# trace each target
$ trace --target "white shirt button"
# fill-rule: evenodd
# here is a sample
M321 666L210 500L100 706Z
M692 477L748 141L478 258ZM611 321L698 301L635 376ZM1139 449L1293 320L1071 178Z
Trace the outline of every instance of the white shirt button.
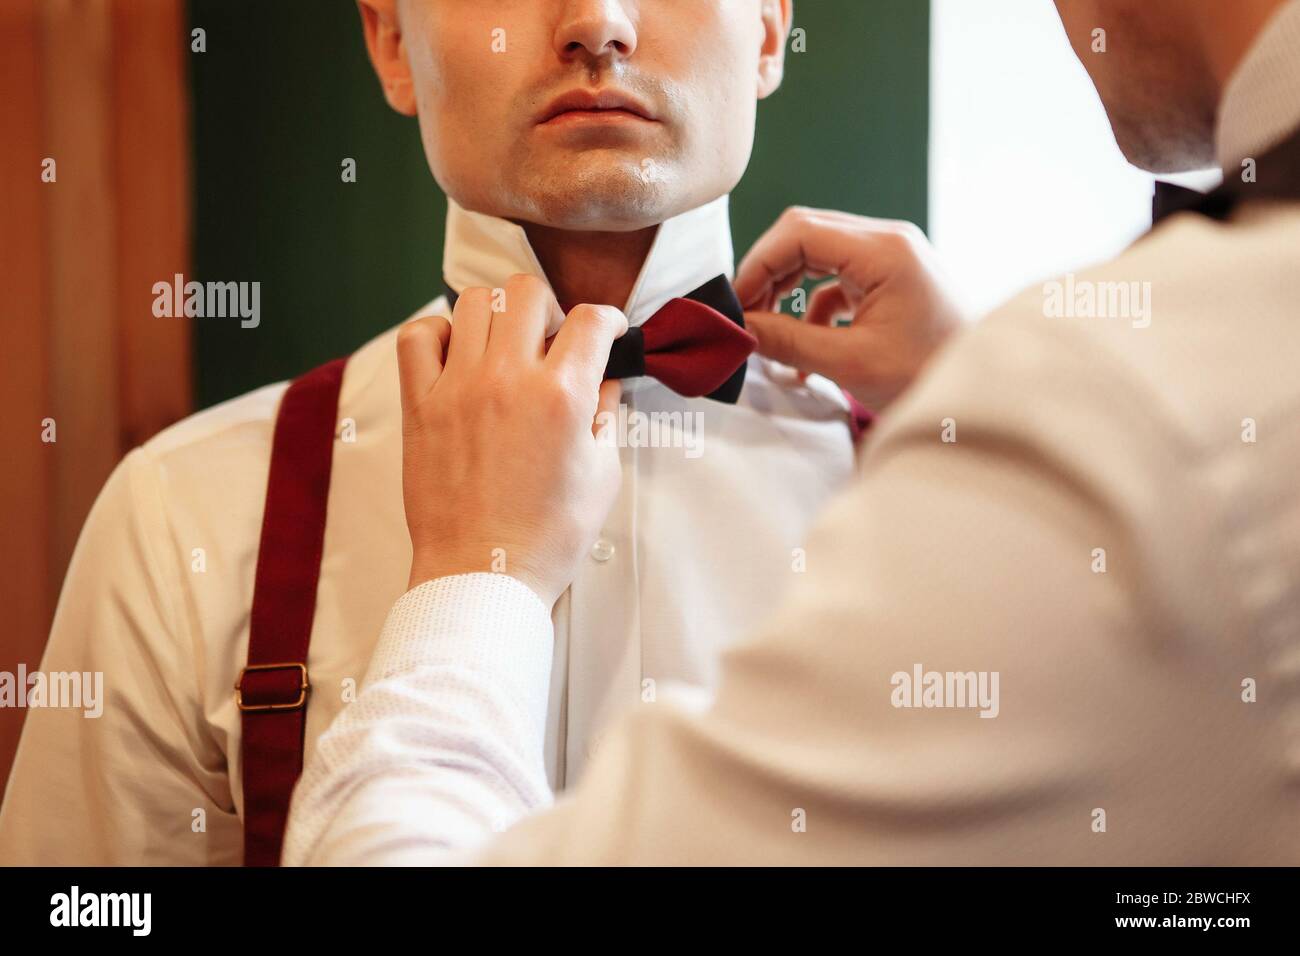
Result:
M607 539L601 538L593 546L591 550L591 556L595 561L603 563L609 561L613 556L615 552L615 545Z

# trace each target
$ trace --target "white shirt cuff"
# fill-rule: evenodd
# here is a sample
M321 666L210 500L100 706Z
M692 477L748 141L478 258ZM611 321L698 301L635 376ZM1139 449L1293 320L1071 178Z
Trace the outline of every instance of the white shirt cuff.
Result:
M553 627L550 613L535 592L508 574L473 573L439 578L419 585L400 597L389 612L367 674L366 685L428 668L452 667L467 670L509 692L527 712L528 724L544 736L553 648Z
M551 803L543 753L554 634L549 611L531 589L505 574L476 573L437 579L412 589L395 603L386 621L361 691L320 737L295 791L283 856L285 864L400 863L444 859L448 862L523 816Z

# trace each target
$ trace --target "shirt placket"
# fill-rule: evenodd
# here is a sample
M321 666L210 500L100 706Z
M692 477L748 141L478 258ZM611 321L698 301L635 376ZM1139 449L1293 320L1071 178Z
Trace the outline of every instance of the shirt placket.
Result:
M619 496L597 539L585 557L569 593L569 640L565 787L573 786L581 769L599 747L614 715L639 700L642 665L640 602L636 540L639 451L620 442L622 481ZM635 410L634 395L624 395L629 414Z

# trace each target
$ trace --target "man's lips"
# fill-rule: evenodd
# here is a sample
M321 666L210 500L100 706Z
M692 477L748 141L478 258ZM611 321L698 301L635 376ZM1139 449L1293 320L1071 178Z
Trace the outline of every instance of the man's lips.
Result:
M575 120L628 120L655 121L656 118L650 108L631 95L617 90L606 89L597 91L577 90L560 95L549 103L538 116L538 125Z

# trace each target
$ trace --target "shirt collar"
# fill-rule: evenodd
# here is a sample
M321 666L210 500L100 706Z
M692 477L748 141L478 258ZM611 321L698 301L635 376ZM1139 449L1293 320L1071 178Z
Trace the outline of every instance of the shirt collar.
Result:
M1217 144L1220 164L1225 171L1236 171L1244 158L1257 156L1279 143L1300 124L1300 0L1289 0L1270 20L1230 79L1224 93L1218 116Z
M729 218L729 196L725 196L662 223L624 309L632 326L641 325L671 299L683 296L719 275L734 276L734 255ZM546 278L523 227L507 220L466 210L448 197L448 209L443 274L448 284L457 291L476 286L500 288L511 275L523 273Z

